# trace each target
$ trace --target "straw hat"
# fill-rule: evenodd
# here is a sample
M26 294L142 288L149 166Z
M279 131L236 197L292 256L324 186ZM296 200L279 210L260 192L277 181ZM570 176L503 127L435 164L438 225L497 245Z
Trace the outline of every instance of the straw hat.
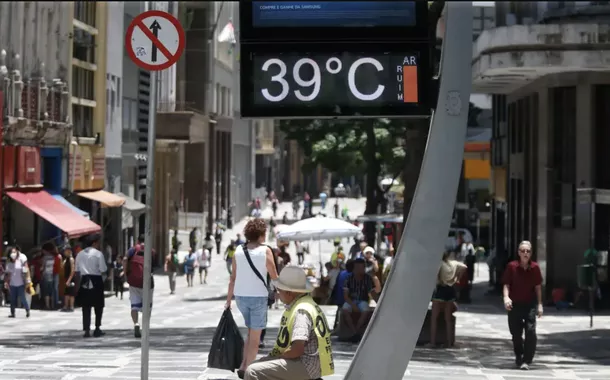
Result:
M301 293L308 293L313 291L313 287L311 283L307 280L304 270L298 267L294 266L288 266L283 268L277 280L273 280L273 285L278 289L290 292Z

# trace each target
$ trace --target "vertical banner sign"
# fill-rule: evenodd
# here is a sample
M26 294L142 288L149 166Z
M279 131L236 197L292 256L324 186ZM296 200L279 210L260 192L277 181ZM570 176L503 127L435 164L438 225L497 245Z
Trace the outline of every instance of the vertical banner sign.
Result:
M172 15L166 12L156 10L152 10L143 13L134 18L127 29L125 40L125 46L130 57L139 67L151 71L157 71L167 69L178 61L185 48L185 32L177 19Z

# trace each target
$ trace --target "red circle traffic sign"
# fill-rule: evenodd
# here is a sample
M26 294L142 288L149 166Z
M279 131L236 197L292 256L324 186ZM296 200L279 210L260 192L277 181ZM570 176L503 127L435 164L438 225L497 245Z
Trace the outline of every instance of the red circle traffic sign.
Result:
M184 51L185 45L185 33L179 21L172 15L166 12L157 10L151 10L140 14L133 19L127 29L125 39L125 47L129 56L136 65L144 69L152 71L158 71L166 69L176 63ZM141 56L148 55L143 47L134 47L134 32L137 28L149 39L151 46L151 52L156 50L156 54L160 54L166 58L165 62L159 64L149 63L142 60ZM170 51L163 43L163 35L168 35L171 31L162 29L156 19L150 27L147 27L143 20L154 17L168 21L175 30L178 37L177 46L174 52ZM156 35L150 30L152 27L157 34L161 30L161 35ZM136 53L136 48L143 50ZM158 28L153 28L155 23Z

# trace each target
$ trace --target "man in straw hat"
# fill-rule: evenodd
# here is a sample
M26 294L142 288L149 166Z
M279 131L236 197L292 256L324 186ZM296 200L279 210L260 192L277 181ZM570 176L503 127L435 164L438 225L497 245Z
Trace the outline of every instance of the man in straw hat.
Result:
M273 285L277 288L281 301L286 304L286 309L282 317L275 345L269 356L253 363L247 368L244 378L248 380L310 380L334 374L334 364L331 346L330 335L331 331L323 312L310 295L313 287L307 280L305 273L302 269L294 266L287 266L281 272L278 279L273 281Z

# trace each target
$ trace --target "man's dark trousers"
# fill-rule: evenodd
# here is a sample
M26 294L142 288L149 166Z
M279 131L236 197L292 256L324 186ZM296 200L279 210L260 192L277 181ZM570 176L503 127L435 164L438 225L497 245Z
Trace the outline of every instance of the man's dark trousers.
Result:
M95 328L97 329L101 328L103 311L105 305L104 286L104 281L102 276L88 275L84 275L81 279L81 283L78 295L81 304L83 328L84 331L89 331L91 322L91 310L93 307L95 314Z
M537 342L536 329L536 322L537 312L535 303L513 303L513 307L508 313L508 318L509 330L512 336L513 346L517 364L526 363L530 365L534 357ZM523 339L523 333L525 329L525 342Z

